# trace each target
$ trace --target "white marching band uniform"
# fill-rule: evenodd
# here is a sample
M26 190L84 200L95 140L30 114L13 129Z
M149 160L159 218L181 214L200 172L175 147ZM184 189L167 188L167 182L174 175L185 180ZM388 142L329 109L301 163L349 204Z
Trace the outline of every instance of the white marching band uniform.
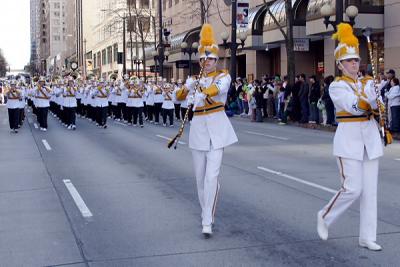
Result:
M374 250L381 250L380 246L376 244L377 220L377 190L379 159L383 154L383 147L377 123L373 115L377 113L376 95L372 79L362 81L343 75L332 82L329 88L329 93L336 110L336 118L339 123L333 140L333 153L336 157L341 179L341 188L322 210L318 211L318 233L323 240L328 239L328 229L356 200L360 198L360 222L359 245ZM335 56L339 65L342 60L358 58L358 41L356 47L340 43L335 51ZM338 25L338 33L341 34L342 25Z
M194 168L197 184L198 195L200 204L202 210L201 214L203 227L202 232L207 237L212 234L212 225L214 222L214 218L217 199L220 186L219 178L224 148L238 141L237 137L231 124L225 112L224 107L231 81L230 75L224 71L215 71L200 79L199 84L202 89L202 93L197 92L194 100L194 115L190 125L189 142L189 146L192 150ZM218 59L218 47L212 42L213 38L213 31L211 25L205 24L201 30L200 39L201 44L199 48L200 58L210 57ZM193 79L188 79L185 85L190 91L191 97L195 88L195 83Z

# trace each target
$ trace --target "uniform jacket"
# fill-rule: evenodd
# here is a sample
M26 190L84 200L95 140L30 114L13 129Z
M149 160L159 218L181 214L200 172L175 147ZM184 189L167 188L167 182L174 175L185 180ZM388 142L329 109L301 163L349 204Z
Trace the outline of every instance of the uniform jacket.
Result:
M237 137L231 124L224 110L204 115L194 115L191 123L189 137L189 148L202 151L209 151L212 149L220 149L228 146L238 141ZM214 84L218 89L217 95L210 97L215 103L219 102L224 106L227 98L227 94L231 83L231 78L229 74L221 71L217 71L210 74L206 77L201 78L207 86L207 88ZM192 91L188 94L192 94L194 89L194 83L188 83L188 80L185 86ZM210 104L203 103L197 106L197 109L205 108Z
M334 138L333 147L333 153L335 156L363 161L364 156L364 151L366 151L369 159L375 159L383 155L383 148L378 126L376 120L372 118L367 121L343 122L339 122ZM345 80L341 78L338 78L330 84L329 91L330 96L334 104L337 113L342 112L346 112L355 115L361 115L365 113L365 111L360 109L358 105L360 95L364 90L363 85L360 80L349 82L350 77ZM365 86L374 86L371 79L370 81L366 82Z

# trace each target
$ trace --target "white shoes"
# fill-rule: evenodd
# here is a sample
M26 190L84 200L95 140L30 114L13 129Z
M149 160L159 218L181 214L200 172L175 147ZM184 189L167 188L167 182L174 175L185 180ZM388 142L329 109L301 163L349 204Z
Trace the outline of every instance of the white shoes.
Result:
M328 238L328 228L323 218L323 211L319 211L317 217L317 230L319 237L323 240L327 240Z
M212 234L212 225L203 225L202 231L202 235L203 234L205 238L210 238Z
M375 242L373 241L359 240L359 243L360 247L366 248L372 251L381 251L382 249L382 247Z
M72 125L70 125L66 128L69 130L73 129L72 128Z

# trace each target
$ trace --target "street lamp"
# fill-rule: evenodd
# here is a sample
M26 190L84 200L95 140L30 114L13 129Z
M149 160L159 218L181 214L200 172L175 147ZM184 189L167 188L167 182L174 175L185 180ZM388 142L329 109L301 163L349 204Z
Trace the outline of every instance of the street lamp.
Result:
M157 78L157 66L158 54L158 50L153 50L151 53L152 57L153 56L155 63L155 70L154 68L155 75L156 80Z
M123 74L126 74L126 21L127 17L125 13L124 14L122 17L117 11L110 9L101 9L102 12L108 12L106 11L112 12L122 19L123 23Z
M136 64L137 76L138 77L140 78L140 71L139 73L140 66L139 68L140 64L144 63L143 62L143 59L139 57L139 59L137 56L133 56L133 59L135 66Z
M343 0L336 0L336 14L335 12L336 17L335 20L330 20L330 16L334 14L334 8L328 3L327 3L322 6L320 11L322 16L324 17L324 23L327 29L330 24L335 29L333 30L337 31L337 25L342 22L346 22L343 18ZM351 5L346 8L346 14L349 19L348 23L352 26L354 26L355 22L355 18L357 17L358 13L358 9L355 5Z
M182 44L181 42L181 50L185 56L186 52L187 53L189 57L189 76L192 76L192 54L196 54L198 50L199 45L197 42L193 42L189 48L187 42L183 42Z
M247 39L247 32L241 32L239 33L239 37L240 43L236 43L236 30L234 35L233 33L232 35L231 42L228 42L229 34L228 32L221 32L220 36L223 42L222 46L226 49L230 49L231 51L231 68L230 73L232 80L236 80L236 52L239 46L243 48L245 44L245 40Z

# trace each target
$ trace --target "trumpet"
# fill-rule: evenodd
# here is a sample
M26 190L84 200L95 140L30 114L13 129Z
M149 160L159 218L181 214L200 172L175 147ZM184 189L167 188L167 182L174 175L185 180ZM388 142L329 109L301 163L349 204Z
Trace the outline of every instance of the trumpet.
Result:
M379 114L379 118L380 132L381 136L384 140L384 145L391 144L393 140L392 136L388 128L387 115L385 112L385 107L383 103L379 100L380 93L378 87L374 85L376 95L377 95L376 101L378 108ZM365 28L361 31L366 38L367 39L369 55L372 67L373 77L375 83L376 85L377 77L377 72L375 68L375 61L373 57L372 45L370 40L370 36L372 32L372 28Z

